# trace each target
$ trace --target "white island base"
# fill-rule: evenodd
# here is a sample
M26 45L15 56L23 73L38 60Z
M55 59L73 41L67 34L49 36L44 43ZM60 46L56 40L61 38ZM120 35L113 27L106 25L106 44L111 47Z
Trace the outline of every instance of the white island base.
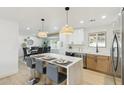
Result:
M83 72L82 68L83 70L82 66L83 68L82 64L83 66L83 61L82 60L84 59L76 57L72 57L64 55L49 53L43 53L45 54L36 55L31 57L37 58L37 56L47 56L52 57L56 59L62 59L68 61L72 62L71 63L67 65L61 64L56 63L55 60L50 60L52 61L45 60L41 57L38 57L38 59L42 59L41 60L46 62L47 63L54 64L52 65L57 65L58 67L66 69L67 78L66 83L68 85L80 85L81 84L82 76L82 70Z
M77 62L71 66L67 68L67 85L81 85L82 83L82 71L83 73L82 68L83 70L82 66L83 68L82 63L84 61L80 61L78 62Z

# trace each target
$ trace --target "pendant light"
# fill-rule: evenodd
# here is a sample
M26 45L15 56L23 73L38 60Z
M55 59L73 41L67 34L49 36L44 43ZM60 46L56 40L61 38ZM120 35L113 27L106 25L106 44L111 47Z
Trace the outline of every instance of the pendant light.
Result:
M47 36L47 32L44 32L44 21L46 20L42 19L41 18L42 26L42 30L38 32L37 36L40 38L46 38Z
M69 7L65 7L66 15L66 25L62 28L61 33L67 35L69 35L73 33L74 31L73 27L69 26L68 23L68 15Z

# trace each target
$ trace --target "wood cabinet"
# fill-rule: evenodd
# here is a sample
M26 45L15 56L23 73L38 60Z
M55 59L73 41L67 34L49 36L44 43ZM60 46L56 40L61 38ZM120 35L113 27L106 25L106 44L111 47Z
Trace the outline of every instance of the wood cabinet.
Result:
M87 68L90 69L101 72L105 73L110 74L112 73L111 68L112 67L111 64L110 57L108 56L95 55L87 54Z
M109 68L110 70L110 66L109 57L107 56L97 56L97 61L96 70L101 71L99 72L109 73L110 72Z
M94 55L89 55L91 54L87 55L87 68L95 70L96 68L96 56Z

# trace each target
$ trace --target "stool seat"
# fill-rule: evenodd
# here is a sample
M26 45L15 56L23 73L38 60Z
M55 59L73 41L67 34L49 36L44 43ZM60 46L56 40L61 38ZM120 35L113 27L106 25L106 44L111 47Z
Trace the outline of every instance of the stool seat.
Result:
M48 64L47 69L47 75L49 79L53 81L57 84L59 84L65 80L66 80L67 76L64 74L58 71L58 66L52 64Z
M30 80L28 82L33 85L37 83L38 83L38 81L40 80L36 79L35 74L36 62L33 61L33 58L29 57L26 57L25 60L28 68L29 66L32 77L33 76L34 77ZM32 75L32 71L33 71L33 75Z
M46 67L44 66L44 62L38 59L35 59L36 65L36 70L40 73L42 74L46 74Z
M43 75L44 79L43 82L44 80L44 84L46 84L46 76L45 78L46 73L46 69L44 61L37 59L35 59L36 64L36 68L37 72Z

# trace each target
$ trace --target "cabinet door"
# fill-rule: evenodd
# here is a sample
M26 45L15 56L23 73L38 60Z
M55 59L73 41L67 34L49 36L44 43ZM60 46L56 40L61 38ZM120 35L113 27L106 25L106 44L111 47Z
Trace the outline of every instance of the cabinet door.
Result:
M96 70L100 71L101 72L108 73L109 75L110 71L110 64L109 57L107 56L97 56L97 63Z
M96 57L97 56L93 55L88 54L87 57L87 68L91 69L96 70L96 64L97 66L96 61Z
M75 30L73 34L70 36L69 37L69 44L73 44L71 43L76 44L82 44L84 41L84 33L83 29L77 29L79 30Z

